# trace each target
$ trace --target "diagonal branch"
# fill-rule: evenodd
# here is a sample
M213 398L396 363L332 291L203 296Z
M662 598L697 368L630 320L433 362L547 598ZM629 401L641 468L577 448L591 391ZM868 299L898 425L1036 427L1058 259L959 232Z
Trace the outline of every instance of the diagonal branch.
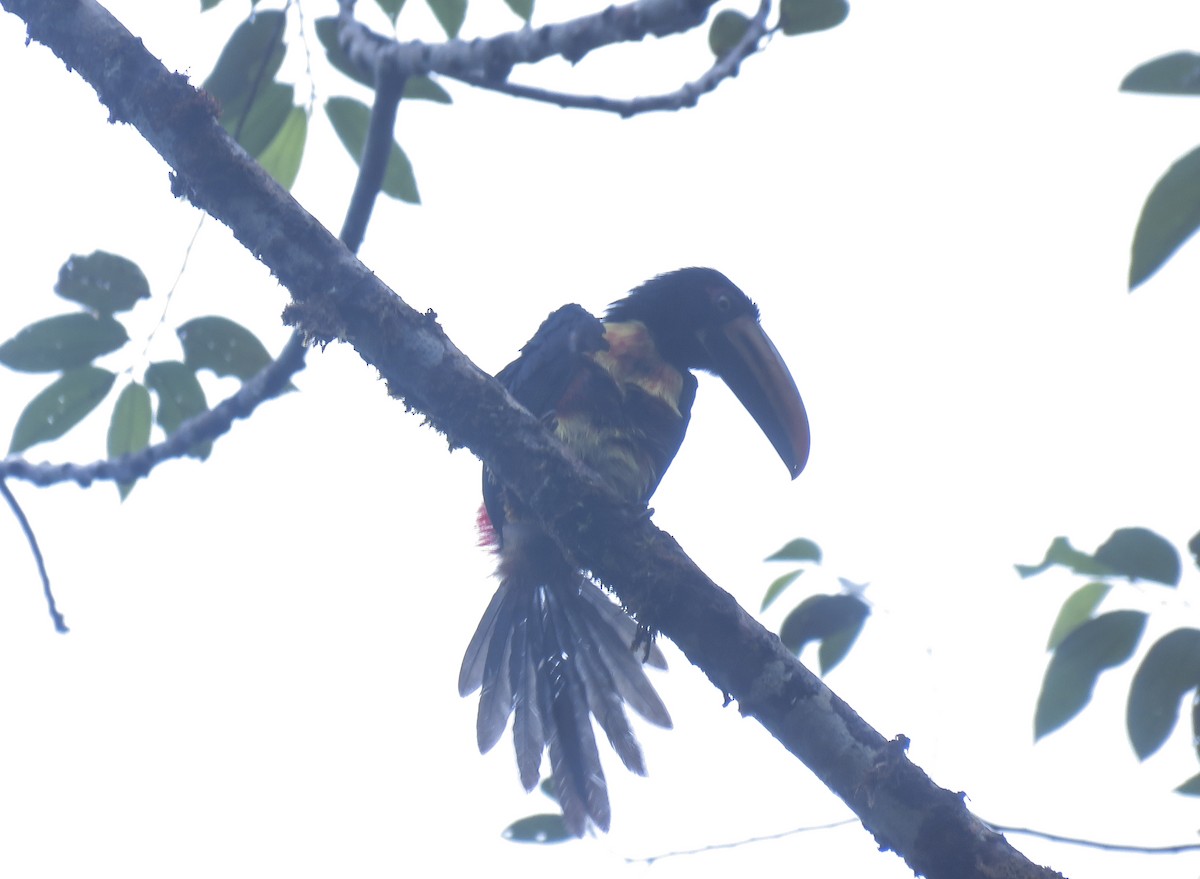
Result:
M962 796L939 788L905 756L903 736L887 742L697 568L670 537L656 528L639 512L621 504L493 380L472 364L441 331L434 315L417 313L396 296L234 144L216 121L211 99L193 89L182 75L170 73L94 0L0 0L0 5L24 18L31 38L44 43L94 87L115 121L131 122L176 171L176 189L229 226L240 241L275 273L294 296L286 319L317 340L346 340L386 378L391 393L424 414L454 442L467 446L521 497L575 559L601 577L644 622L663 631L725 692L850 805L882 848L894 850L916 871L930 877L1057 876L1031 863L965 809Z

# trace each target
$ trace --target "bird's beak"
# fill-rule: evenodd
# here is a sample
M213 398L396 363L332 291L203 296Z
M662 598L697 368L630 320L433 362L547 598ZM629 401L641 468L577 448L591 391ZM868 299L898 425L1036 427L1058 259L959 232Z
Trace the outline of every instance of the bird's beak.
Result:
M741 316L727 323L718 331L707 335L705 345L713 359L714 372L723 379L769 439L787 467L793 479L803 470L809 456L810 434L806 410L795 383L784 361L758 322L752 316Z

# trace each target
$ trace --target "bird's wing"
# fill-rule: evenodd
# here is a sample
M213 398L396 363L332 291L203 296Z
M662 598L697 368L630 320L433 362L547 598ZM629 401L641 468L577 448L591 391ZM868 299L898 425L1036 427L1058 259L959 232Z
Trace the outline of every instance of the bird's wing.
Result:
M607 348L604 325L579 304L562 306L547 317L530 340L523 346L519 357L497 373L496 378L519 403L540 419L552 418L557 404L563 397L581 369L588 365L587 355ZM496 533L500 536L506 518L499 484L485 467L483 486L485 505Z

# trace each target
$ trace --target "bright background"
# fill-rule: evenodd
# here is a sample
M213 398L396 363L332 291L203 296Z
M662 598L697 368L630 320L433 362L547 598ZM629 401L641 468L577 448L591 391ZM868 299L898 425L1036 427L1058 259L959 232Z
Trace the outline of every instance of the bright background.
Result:
M772 627L806 593L836 590L838 574L865 583L875 612L855 650L828 682L886 736L909 735L913 759L985 819L1117 842L1165 844L1195 840L1196 802L1169 792L1198 768L1186 725L1148 762L1139 765L1122 732L1129 668L1108 675L1081 719L1033 746L1032 719L1052 616L1075 582L1064 574L1019 581L1012 564L1036 562L1057 533L1092 550L1117 526L1146 525L1182 545L1197 529L1200 424L1195 415L1200 248L1186 249L1134 296L1125 292L1129 245L1141 202L1161 172L1200 140L1194 101L1118 94L1121 77L1146 59L1195 46L1200 10L1194 2L855 2L845 25L817 36L777 40L693 111L628 119L523 103L449 84L456 105L404 104L397 131L416 169L424 206L380 203L361 257L415 308L433 307L453 340L486 370L502 367L552 307L575 300L596 311L651 274L689 264L715 265L755 298L808 403L815 441L809 468L795 484L726 389L704 380L689 439L654 500L655 519L751 610L782 567L760 561L795 535L816 539L827 555L764 619ZM167 462L120 504L113 486L14 487L36 528L71 635L53 634L24 539L0 516L0 874L7 876L392 876L418 869L454 874L695 877L770 870L881 877L912 875L855 826L645 864L637 860L842 819L850 813L671 648L672 672L656 679L677 729L642 731L651 777L637 780L608 760L615 826L606 838L532 849L499 838L508 821L550 805L521 791L507 740L484 758L474 748L474 701L456 696L458 661L490 593L490 559L474 547L479 465L405 412L347 347L312 353L296 393L266 405L219 442L209 462ZM66 256L106 248L139 262L157 296L134 312L134 340L151 337L200 215L168 194L167 168L130 127L109 125L92 92L6 14L0 17L0 87L5 109L0 245L6 289L0 339L38 318L72 309L49 292ZM229 314L279 349L285 292L212 220L204 224L148 356L177 358L173 327L198 314ZM513 78L623 96L674 89L709 63L703 32L519 72ZM108 7L168 65L202 82L247 5L233 0L200 17L197 2L113 2ZM339 227L355 171L318 111L295 195L331 229ZM1032 858L1073 876L1196 876L1200 855L1126 856L1012 837ZM1194 567L1175 596L1150 586L1139 597L1157 630L1196 624ZM32 459L91 461L103 452L100 416ZM0 422L11 424L45 376L0 376ZM517 26L517 18L476 0L465 34ZM318 97L363 92L312 59ZM539 3L535 23L571 16L575 4ZM331 15L333 4L308 1L305 16ZM305 77L302 53L284 73ZM210 401L234 389L213 381Z

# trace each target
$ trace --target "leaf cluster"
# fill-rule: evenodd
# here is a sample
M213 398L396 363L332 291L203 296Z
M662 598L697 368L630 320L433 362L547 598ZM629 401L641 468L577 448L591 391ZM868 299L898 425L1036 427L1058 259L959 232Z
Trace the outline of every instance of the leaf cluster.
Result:
M1047 645L1051 654L1037 702L1034 721L1035 738L1041 738L1069 723L1088 705L1101 674L1129 662L1137 652L1150 618L1147 611L1123 608L1097 613L1100 606L1111 594L1131 593L1136 582L1176 590L1182 577L1181 555L1169 541L1147 528L1119 528L1091 554L1078 550L1064 537L1055 538L1039 565L1016 565L1019 575L1027 578L1060 566L1090 581L1074 590L1064 601L1052 626ZM1125 726L1138 759L1145 759L1160 749L1178 723L1183 698L1191 694L1193 739L1200 744L1200 710L1195 699L1200 688L1200 628L1180 627L1159 638L1145 652L1133 676L1127 700ZM1180 793L1200 794L1200 773L1178 786ZM1199 565L1200 534L1188 543Z
M62 437L99 406L117 383L118 374L95 363L98 358L117 353L131 341L128 331L117 317L151 295L148 281L136 263L115 254L100 251L84 256L72 256L63 265L53 292L81 306L80 310L36 321L0 345L0 364L20 373L59 373L55 379L23 407L14 428L8 453L20 453L37 444ZM130 377L117 396L109 420L106 452L110 459L139 451L149 444L153 422L169 436L187 420L208 410L208 404L197 374L201 369L246 381L272 360L266 349L250 331L226 317L211 316L193 319L176 328L184 359L149 362L140 380ZM212 443L203 441L192 448L189 454L201 459L208 457ZM134 483L119 483L121 497L126 498Z

